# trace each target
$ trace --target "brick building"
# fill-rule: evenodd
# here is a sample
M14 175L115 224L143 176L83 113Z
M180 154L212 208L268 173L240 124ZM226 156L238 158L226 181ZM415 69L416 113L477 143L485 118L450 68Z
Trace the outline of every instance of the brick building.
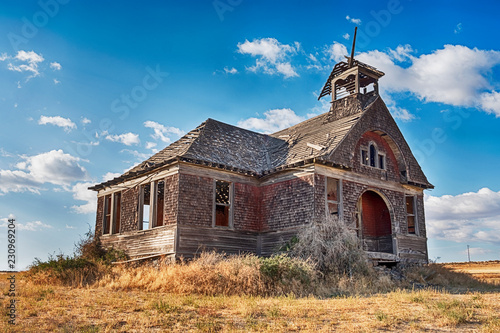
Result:
M95 231L104 245L125 249L132 258L162 255L191 257L202 249L216 249L229 253L250 252L267 256L312 220L335 214L356 231L370 257L379 261L396 262L402 260L424 262L428 259L422 190L433 187L426 178L390 113L378 93L378 79L385 74L370 66L350 58L348 62L340 62L334 67L319 97L332 95L331 111L270 135L261 134L209 119L175 142L119 177L92 187L97 192L98 202Z

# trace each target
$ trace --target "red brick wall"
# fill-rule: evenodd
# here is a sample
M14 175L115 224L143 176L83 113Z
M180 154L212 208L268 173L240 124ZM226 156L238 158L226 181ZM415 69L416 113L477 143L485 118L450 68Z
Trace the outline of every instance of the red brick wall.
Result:
M312 221L314 210L314 178L312 175L292 179L261 187L262 191L262 203L263 225L263 230L277 230L289 227L299 226Z
M212 227L213 194L214 188L214 180L211 178L183 174L179 174L178 217L178 223L188 225L196 225L208 227Z
M234 185L234 201L233 205L234 213L234 228L238 230L260 231L262 228L261 204L262 196L260 187L246 184L236 183Z

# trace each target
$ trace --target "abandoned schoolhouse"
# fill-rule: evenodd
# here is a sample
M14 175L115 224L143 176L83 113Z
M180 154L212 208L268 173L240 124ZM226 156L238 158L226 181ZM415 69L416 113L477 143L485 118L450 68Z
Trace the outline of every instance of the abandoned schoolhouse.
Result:
M258 255L269 255L313 220L323 219L334 214L356 232L370 258L375 261L389 263L404 261L426 263L428 259L423 190L432 188L385 104L379 95L378 81L385 73L356 59L352 56L335 65L322 90L319 99L330 95L332 99L330 111L270 135L257 133L211 119L207 120L178 140L117 178L91 187L97 192L98 200L95 232L104 246L122 249L132 258L167 256L172 258L191 257L202 250L214 249L228 253L254 253Z

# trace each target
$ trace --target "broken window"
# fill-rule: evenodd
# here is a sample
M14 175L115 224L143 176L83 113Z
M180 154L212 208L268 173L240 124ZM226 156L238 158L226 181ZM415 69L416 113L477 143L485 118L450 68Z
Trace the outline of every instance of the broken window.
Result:
M326 183L326 192L327 212L331 215L338 215L340 210L341 197L340 182L338 179L330 178L328 176Z
M139 230L144 230L155 227L164 225L164 208L165 184L164 180L159 180L141 186L140 201L140 207Z
M104 198L104 208L103 229L103 234L109 234L111 229L112 208L112 196L110 195L105 195Z
M378 167L381 169L385 169L385 156L383 154L379 154L378 157Z
M368 165L369 163L368 150L364 149L362 149L361 152L361 161L363 165Z
M416 222L415 205L415 196L406 196L406 207L407 217L408 233L411 234L416 234L417 232Z
M113 210L112 233L115 234L120 232L120 227L121 207L121 192L116 192L118 193L114 193L113 204Z
M215 180L215 226L229 227L231 219L231 200L232 184L229 182L219 180Z

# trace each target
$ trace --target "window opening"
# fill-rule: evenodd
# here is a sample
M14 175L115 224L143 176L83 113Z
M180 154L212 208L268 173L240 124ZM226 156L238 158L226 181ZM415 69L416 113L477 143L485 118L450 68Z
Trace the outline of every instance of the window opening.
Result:
M155 226L163 226L164 224L164 206L165 186L165 182L162 180L156 182L156 193L157 197L156 202L156 217Z
M370 150L370 166L372 167L376 167L376 157L377 155L375 146L372 144L371 143L369 148Z
M327 178L327 201L328 213L331 215L338 215L339 211L340 196L339 185L339 180L337 179L331 178Z
M104 211L103 230L103 234L109 234L111 229L111 222L112 212L111 214L112 208L111 199L111 195L105 195L104 200Z
M415 203L415 197L413 196L406 196L406 207L407 215L408 233L411 234L416 234L416 224Z
M363 165L368 165L369 163L368 151L366 149L362 149L361 152L361 160Z
M141 185L142 199L141 201L142 205L142 214L141 219L140 230L144 230L149 229L150 219L150 202L151 198L150 193L151 184Z
M231 183L223 181L216 180L215 197L215 226L229 227L230 218L231 196L230 198L231 187Z
M378 167L381 169L385 169L385 156L381 154L378 155L379 164L378 162Z
M118 233L120 232L120 228L121 206L121 192L119 192L114 194L114 198L113 205L114 203L113 214L114 214L113 221L113 229L112 233Z

